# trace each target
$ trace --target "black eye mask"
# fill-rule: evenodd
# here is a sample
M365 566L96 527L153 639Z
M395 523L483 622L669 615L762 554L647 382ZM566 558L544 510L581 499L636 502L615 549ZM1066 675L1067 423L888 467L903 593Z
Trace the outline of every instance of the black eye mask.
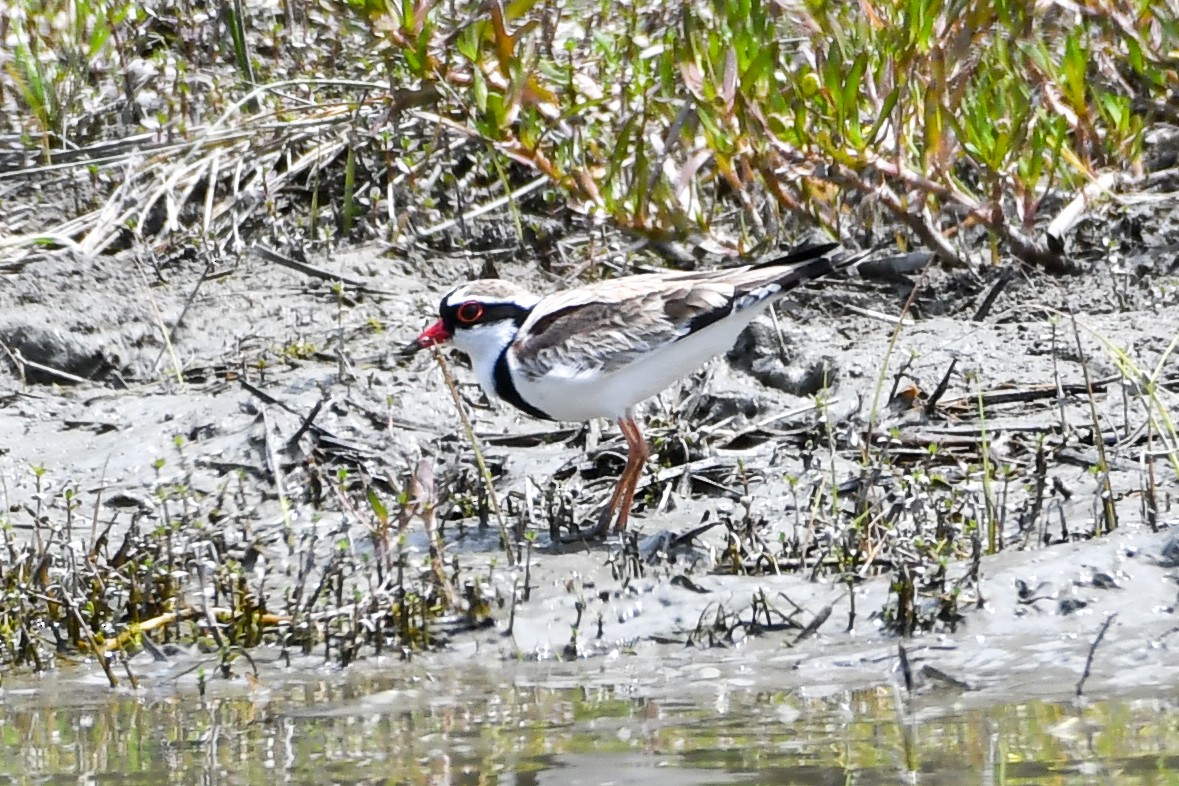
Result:
M505 320L511 320L518 328L523 324L532 310L514 303L479 304L478 301L466 301L457 305L449 305L445 298L440 305L440 317L448 332L452 333L458 329ZM473 320L460 320L459 311L471 303L475 303L481 306L481 312Z

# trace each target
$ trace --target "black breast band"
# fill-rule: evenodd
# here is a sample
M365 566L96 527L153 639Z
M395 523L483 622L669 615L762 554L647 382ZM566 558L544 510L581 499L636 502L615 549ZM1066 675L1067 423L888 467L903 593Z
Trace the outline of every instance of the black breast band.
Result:
M500 398L518 409L535 418L552 421L556 419L524 400L517 389L511 376L507 358L507 354L511 347L510 343L501 353L494 368L494 381L496 393Z

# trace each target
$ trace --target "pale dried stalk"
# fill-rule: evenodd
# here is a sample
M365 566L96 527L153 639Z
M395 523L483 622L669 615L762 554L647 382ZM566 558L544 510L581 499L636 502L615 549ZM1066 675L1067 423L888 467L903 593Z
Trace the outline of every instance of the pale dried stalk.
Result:
M509 565L514 567L516 560L507 526L497 499L491 474L484 460L482 451L467 414L457 387L450 372L448 364L439 348L435 345L432 349L434 357L442 371L445 383L452 397L466 436L475 456L476 462L483 480L490 505L498 523L502 543Z

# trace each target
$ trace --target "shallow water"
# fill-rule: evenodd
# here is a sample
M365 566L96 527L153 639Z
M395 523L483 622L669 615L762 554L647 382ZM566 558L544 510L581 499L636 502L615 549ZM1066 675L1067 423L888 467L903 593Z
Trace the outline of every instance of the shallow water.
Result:
M29 685L0 692L0 783L213 784L293 783L298 784L661 784L882 783L1137 784L1176 783L1179 766L1179 711L1163 698L1091 702L1086 707L1040 702L957 709L959 695L949 692L906 699L891 685L819 696L699 684L651 691L626 683L571 687L567 676L501 675L496 679L454 672L438 678L418 669L413 678L331 674L274 688L248 687L202 700L188 687L170 692L55 691L52 685Z

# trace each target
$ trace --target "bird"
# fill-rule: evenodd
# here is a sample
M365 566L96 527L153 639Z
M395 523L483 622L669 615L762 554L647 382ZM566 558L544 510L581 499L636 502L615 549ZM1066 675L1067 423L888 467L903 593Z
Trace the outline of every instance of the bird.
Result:
M768 261L709 271L658 272L607 279L540 296L504 279L478 279L454 287L441 298L438 320L401 350L404 357L448 341L468 356L476 379L489 398L497 398L534 418L553 421L585 421L604 417L616 421L628 445L627 462L613 493L587 537L607 536L613 520L615 533L626 529L637 486L651 451L634 416L634 407L733 347L744 328L781 296L803 283L829 274L856 260L831 254L839 245L823 244L802 247Z

